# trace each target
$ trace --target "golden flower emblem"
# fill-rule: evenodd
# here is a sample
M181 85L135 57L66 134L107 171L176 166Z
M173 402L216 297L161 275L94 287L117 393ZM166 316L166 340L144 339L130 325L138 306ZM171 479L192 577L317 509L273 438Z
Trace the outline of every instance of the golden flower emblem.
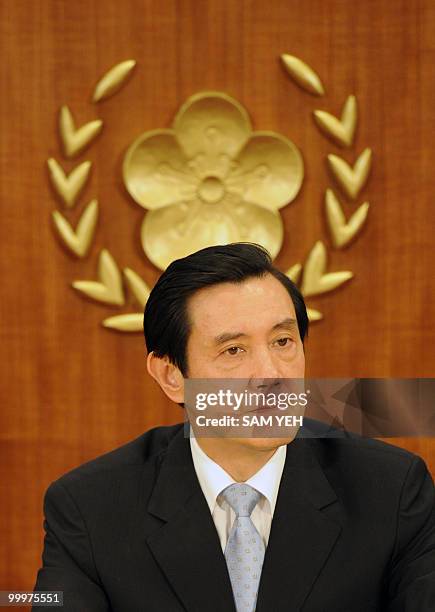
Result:
M236 100L220 92L203 92L190 97L176 115L172 129L158 129L140 135L129 148L124 158L123 175L126 188L135 201L148 211L141 226L141 241L145 254L159 269L164 269L174 260L207 246L243 241L256 242L266 247L274 258L281 248L283 237L283 225L279 210L294 199L299 191L303 180L303 160L298 148L288 139L278 134L266 131L253 132L248 113Z

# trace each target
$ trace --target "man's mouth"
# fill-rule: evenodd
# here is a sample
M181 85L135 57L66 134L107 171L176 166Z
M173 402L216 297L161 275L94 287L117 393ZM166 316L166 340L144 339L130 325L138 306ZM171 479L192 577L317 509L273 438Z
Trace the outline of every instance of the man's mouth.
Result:
M249 413L261 413L272 412L273 408L265 406L261 406L247 411Z

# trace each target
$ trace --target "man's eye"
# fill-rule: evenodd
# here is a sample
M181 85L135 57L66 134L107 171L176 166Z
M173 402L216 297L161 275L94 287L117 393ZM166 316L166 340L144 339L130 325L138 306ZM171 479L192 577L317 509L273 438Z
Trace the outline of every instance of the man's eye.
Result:
M284 347L289 345L294 341L290 338L288 337L282 337L284 338L279 338L276 342L280 345L278 346Z
M239 350L243 350L239 348L241 347L233 346L234 347L230 347L224 351L224 354L228 354L232 356L233 356L237 355Z

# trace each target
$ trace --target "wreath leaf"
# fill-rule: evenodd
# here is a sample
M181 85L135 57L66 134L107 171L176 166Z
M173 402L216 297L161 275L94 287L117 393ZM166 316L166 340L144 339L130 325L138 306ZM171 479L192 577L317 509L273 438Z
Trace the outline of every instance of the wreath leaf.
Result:
M291 280L296 284L298 283L301 273L302 269L302 265L300 263L296 263L285 273L290 279Z
M52 217L58 233L66 246L77 256L82 258L87 254L93 238L98 217L98 201L94 198L87 206L81 216L75 232L70 224L58 210L52 212Z
M127 60L117 64L107 71L101 79L97 83L94 90L92 99L94 103L98 102L112 95L120 89L136 64L136 60Z
M326 135L332 138L341 145L346 146L350 146L353 141L357 120L357 105L355 95L350 95L345 102L340 119L336 117L328 112L320 110L316 110L313 112L316 124Z
M333 243L336 248L342 248L348 244L351 240L357 236L366 220L369 208L369 202L363 202L347 222L339 201L332 189L327 189L325 196L325 205L327 218Z
M306 91L312 94L320 96L324 94L325 92L323 85L318 75L313 69L300 59L293 55L287 54L282 54L281 57L282 62L286 70L295 82Z
M98 265L98 273L99 281L74 281L72 284L73 288L83 293L94 300L106 303L120 306L124 305L125 301L122 283L122 277L118 267L113 257L107 249L102 249L100 253Z
M76 167L67 175L56 159L51 158L46 161L48 166L52 184L56 192L64 202L68 208L72 207L88 179L90 170L92 165L90 161L85 161Z
M305 264L304 269L302 288L302 294L306 297L320 294L331 291L353 277L352 271L341 271L326 273L326 259L327 261L326 249L322 241L317 241L310 253Z
M352 168L345 160L340 157L332 154L327 157L331 171L338 183L347 195L352 199L356 199L367 180L371 166L372 152L370 148L366 148L360 155Z
M129 287L136 299L139 305L144 309L145 305L150 293L150 288L136 272L129 268L124 268L124 275L126 278Z
M103 122L99 119L91 121L76 129L73 117L67 105L61 107L59 118L59 129L63 144L65 155L70 158L80 153L98 135L102 128Z
M307 314L310 322L314 322L323 319L323 316L321 312L312 308L307 308Z
M131 313L127 314L118 315L104 319L102 325L107 328L116 330L124 332L136 332L143 331L143 313Z

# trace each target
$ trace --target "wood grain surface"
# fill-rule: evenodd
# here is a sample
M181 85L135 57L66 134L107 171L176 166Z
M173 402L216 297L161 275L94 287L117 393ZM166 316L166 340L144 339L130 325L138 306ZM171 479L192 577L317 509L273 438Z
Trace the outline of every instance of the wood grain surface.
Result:
M304 154L306 178L298 199L281 211L285 226L285 244L275 263L283 270L304 259L317 239L323 239L329 250L328 270L353 270L355 278L332 293L309 300L309 305L322 311L325 320L312 326L306 347L309 376L342 377L432 377L435 369L435 277L434 273L435 113L435 4L429 0L367 0L352 3L345 0L264 1L232 0L93 0L4 0L0 5L0 97L1 291L0 554L0 589L32 589L42 550L42 496L49 483L66 471L137 436L150 427L182 421L180 408L168 402L146 373L144 343L140 334L127 335L104 330L99 322L119 310L80 297L70 286L74 280L96 278L96 255L103 246L109 249L120 267L130 266L153 286L160 272L144 258L138 237L144 211L129 199L121 179L121 162L127 146L143 131L170 126L176 111L189 95L207 89L225 91L247 107L256 129L276 131L292 139ZM53 155L68 171L78 163L62 158L56 126L60 105L69 104L78 125L98 117L104 121L103 132L91 148L76 159L93 161L91 181L69 218L74 226L86 204L97 196L101 212L95 243L88 258L78 261L59 242L50 219L53 209L63 209L49 184L46 160ZM369 183L356 204L368 199L371 206L367 225L354 244L341 251L332 250L323 213L324 190L333 183L325 162L327 153L340 153L351 163L367 145L373 149L373 167ZM319 107L338 115L348 94L357 95L360 117L354 147L343 151L321 135L313 123L312 111ZM303 92L287 77L278 59L283 51L301 57L321 75L327 94L320 99ZM95 82L114 64L131 57L139 62L131 79L119 93L95 106L90 101ZM393 441L422 455L435 474L435 441L430 439L402 439ZM356 206L343 198L347 216Z

